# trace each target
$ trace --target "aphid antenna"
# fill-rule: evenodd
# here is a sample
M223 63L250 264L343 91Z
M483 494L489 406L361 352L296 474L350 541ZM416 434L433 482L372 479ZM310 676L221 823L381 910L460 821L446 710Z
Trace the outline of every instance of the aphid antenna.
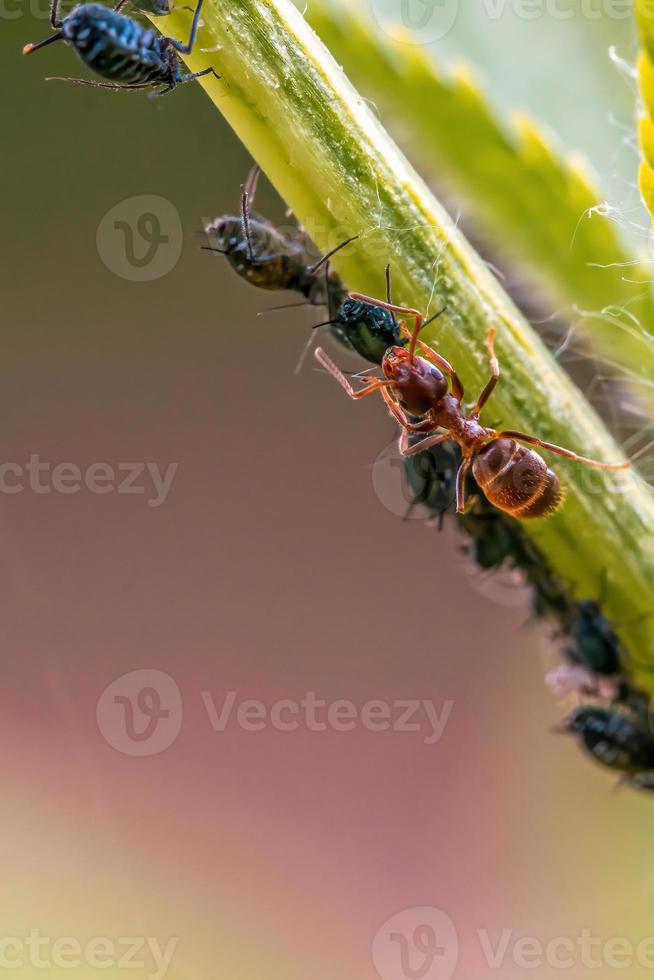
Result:
M446 312L447 306L444 306L443 308L426 320L424 322L421 329L423 329L431 323L437 319L444 313Z
M312 330L315 330L322 327L336 325L339 323L338 319L333 319L325 321L320 323L313 325Z
M216 247L203 245L199 247L201 251L202 250L219 253L220 254L225 255L229 254L227 250ZM202 233L198 232L197 234L204 234L202 231Z
M302 301L300 302L283 304L266 308L258 312L256 316L262 316L271 313L296 308L306 307L312 305L312 304L307 301Z

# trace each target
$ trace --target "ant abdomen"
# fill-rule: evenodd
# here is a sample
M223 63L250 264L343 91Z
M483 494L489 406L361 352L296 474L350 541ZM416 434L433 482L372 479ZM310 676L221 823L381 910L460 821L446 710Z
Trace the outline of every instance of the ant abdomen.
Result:
M489 501L499 509L519 519L537 518L547 516L557 508L564 496L558 479L539 454L509 438L502 438L490 442L474 455L472 469L475 480Z

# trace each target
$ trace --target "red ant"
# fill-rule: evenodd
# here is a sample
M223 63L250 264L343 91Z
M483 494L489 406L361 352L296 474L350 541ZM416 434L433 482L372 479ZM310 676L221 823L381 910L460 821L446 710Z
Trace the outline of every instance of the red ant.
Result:
M466 479L471 466L474 478L489 501L500 510L521 519L548 516L558 507L564 497L558 478L538 453L519 444L524 443L545 449L572 460L606 470L628 469L629 463L605 463L580 456L569 450L516 430L499 431L480 425L479 416L499 380L500 370L494 350L495 327L489 327L485 341L489 356L491 375L469 415L462 410L464 388L456 372L446 359L417 338L425 323L423 315L415 309L397 306L353 292L352 299L376 305L414 320L415 326L411 333L403 322L402 329L411 340L408 348L394 346L387 348L382 361L383 379L367 376L361 379L368 384L359 390L355 389L321 347L315 351L316 358L339 383L350 397L357 400L379 391L392 415L402 428L398 449L403 456L411 456L425 451L441 442L452 440L460 446L464 458L456 477L457 513L463 513L466 508ZM412 446L409 442L409 434L422 433L426 437ZM425 356L416 356L416 347ZM410 421L409 416L418 417L419 421Z

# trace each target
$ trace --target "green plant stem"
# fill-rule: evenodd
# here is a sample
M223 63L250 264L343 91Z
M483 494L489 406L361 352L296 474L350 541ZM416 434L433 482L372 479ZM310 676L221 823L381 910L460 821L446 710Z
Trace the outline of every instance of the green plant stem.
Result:
M348 235L359 233L360 239L337 256L337 266L351 289L382 296L384 263L392 263L396 299L429 312L446 305L448 311L425 332L425 339L437 347L459 370L473 399L490 374L483 340L490 324L497 328L497 350L503 374L486 416L504 427L516 427L598 459L617 460L622 455L586 401L556 363L415 172L298 11L286 0L206 0L203 31L189 65L194 71L212 65L223 77L202 79L206 91L319 246L325 250ZM524 525L553 566L572 585L579 597L599 596L604 578L608 581L606 605L630 651L641 664L654 666L654 621L637 617L651 608L654 573L654 504L652 495L633 470L617 476L548 456L568 489L566 502L552 518ZM186 37L190 15L178 10L164 25L175 36ZM375 447L361 446L362 454L374 454ZM649 671L643 668L641 680L649 682ZM334 384L334 399L345 397ZM326 377L315 383L333 385ZM352 412L366 410L352 403Z
M596 353L622 365L632 377L654 381L654 309L651 265L644 264L622 241L614 222L600 213L603 201L587 163L578 157L566 159L553 136L523 114L515 115L510 124L498 116L467 66L445 74L435 64L432 51L393 24L394 42L354 7L334 1L311 4L307 18L353 81L399 128L413 158L424 160L443 186L467 202L472 227L481 231L495 253L528 270L533 283L542 284L551 303L561 306Z

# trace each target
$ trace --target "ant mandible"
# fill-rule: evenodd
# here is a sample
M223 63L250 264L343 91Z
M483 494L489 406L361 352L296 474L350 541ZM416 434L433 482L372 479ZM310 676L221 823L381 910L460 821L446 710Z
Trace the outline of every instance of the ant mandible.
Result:
M499 364L494 351L495 328L490 326L486 338L491 374L469 415L462 410L464 389L458 374L445 358L417 338L426 321L418 310L373 299L363 294L352 293L352 299L374 304L414 320L414 329L410 332L403 322L402 329L410 339L408 348L393 346L386 350L381 364L384 378L364 377L365 387L356 391L322 348L316 348L315 357L339 383L350 397L357 400L379 391L390 412L402 428L398 447L402 456L412 456L450 439L462 449L463 460L456 477L457 514L466 511L466 478L471 466L474 478L491 504L519 519L543 517L551 514L561 503L563 494L558 478L538 453L519 444L524 443L551 451L566 458L605 470L627 469L630 463L605 463L580 456L569 450L516 430L499 431L481 425L478 417L497 384L500 374ZM418 433L426 437L410 446L409 436ZM420 420L411 422L409 415Z

